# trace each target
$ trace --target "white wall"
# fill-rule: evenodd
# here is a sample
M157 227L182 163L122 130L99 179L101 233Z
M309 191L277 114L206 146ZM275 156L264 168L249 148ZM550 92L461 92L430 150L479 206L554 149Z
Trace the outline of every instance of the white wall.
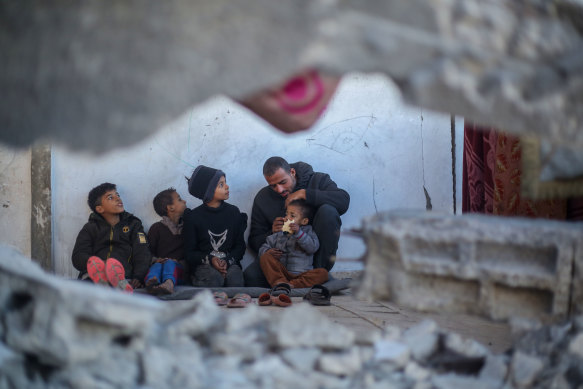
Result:
M263 162L270 156L279 155L291 162L304 161L313 165L315 171L328 172L334 181L352 195L350 209L343 217L343 230L360 226L362 217L378 211L400 208L425 208L424 184L432 199L433 209L453 213L452 194L450 116L402 105L397 89L384 76L352 74L344 78L335 97L324 115L310 131L292 135L282 134L227 98L218 97L194 108L154 135L131 148L113 151L101 156L81 155L57 147L53 148L53 203L54 255L57 274L77 276L70 259L76 235L87 219L90 212L86 202L87 193L93 187L105 181L116 183L127 210L141 218L146 228L159 219L153 210L151 202L156 193L171 186L175 187L191 208L199 205L201 201L189 195L185 179L199 163L226 171L231 197L228 201L250 215L254 194L266 184L261 173ZM341 237L339 258L353 258L363 253L363 245L355 238ZM458 136L457 161L461 165L461 144ZM462 179L458 174L458 187ZM458 201L462 193L458 189Z
M31 230L31 183L30 179L31 165L31 154L30 149L22 150L13 149L0 144L0 243L12 247L16 249L26 256L30 258L31 250L30 232Z

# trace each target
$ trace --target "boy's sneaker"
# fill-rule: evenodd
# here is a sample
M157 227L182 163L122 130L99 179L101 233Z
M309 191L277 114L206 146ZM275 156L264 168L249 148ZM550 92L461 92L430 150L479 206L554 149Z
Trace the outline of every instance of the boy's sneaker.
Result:
M105 264L98 256L93 256L88 259L87 264L87 272L89 277L93 282L97 284L108 285L105 268Z
M133 288L125 278L125 271L123 265L119 261L114 258L108 258L105 265L105 270L107 279L112 286L128 293L133 293Z

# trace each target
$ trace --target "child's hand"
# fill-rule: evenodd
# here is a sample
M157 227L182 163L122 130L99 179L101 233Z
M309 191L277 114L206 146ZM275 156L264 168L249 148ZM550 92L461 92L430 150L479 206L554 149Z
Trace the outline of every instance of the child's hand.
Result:
M291 223L289 226L290 229L292 234L296 234L299 230L300 229L299 225L295 223Z
M282 217L276 217L274 221L272 227L272 233L275 233L281 231L284 223L284 218Z
M137 289L143 287L143 285L141 281L137 279L131 279L130 281L130 285L131 285L133 289Z
M274 257L276 259L280 259L283 254L283 252L281 250L273 248L266 250L266 253L268 253Z
M212 266L218 271L225 277L227 272L227 262L217 257L213 257L211 261Z
M158 258L154 261L157 263L164 263L168 260L170 259L168 258Z

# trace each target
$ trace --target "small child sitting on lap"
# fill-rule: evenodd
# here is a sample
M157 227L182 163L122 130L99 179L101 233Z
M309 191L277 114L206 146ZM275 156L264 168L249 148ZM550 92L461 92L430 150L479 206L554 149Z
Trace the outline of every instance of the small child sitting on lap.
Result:
M152 264L145 279L146 288L149 293L156 295L173 293L175 285L184 284L185 270L184 252L183 225L182 217L185 211L189 211L186 207L186 203L173 187L157 193L153 201L154 210L163 219L151 225L148 234L148 238L152 255Z
M138 288L142 286L142 281L147 272L151 259L148 243L140 219L125 211L122 201L115 184L104 183L90 190L88 197L88 204L92 211L87 222L78 234L72 254L72 261L75 268L80 271L79 278L84 279L89 278L99 284L109 284L128 292L133 292L133 288Z
M294 288L300 288L311 287L318 284L322 284L328 280L328 271L323 268L313 269L313 254L319 249L319 241L309 222L312 216L313 210L304 200L294 200L289 203L286 210L284 229L267 237L266 241L260 248L259 252L261 268L269 284L273 287L279 284L287 284Z
M247 225L247 215L240 212L237 207L226 202L229 197L229 187L226 183L225 173L219 170L200 165L194 171L188 182L189 193L202 200L203 204L184 215L184 224L185 255L193 276L193 285L200 287L236 287L244 285L243 273L240 262L245 252L246 246L243 235Z

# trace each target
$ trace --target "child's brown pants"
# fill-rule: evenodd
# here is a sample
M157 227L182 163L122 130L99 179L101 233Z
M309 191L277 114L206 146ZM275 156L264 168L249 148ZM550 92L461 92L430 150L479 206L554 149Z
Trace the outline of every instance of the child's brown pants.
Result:
M280 283L286 283L291 284L293 288L302 288L311 287L317 284L322 284L328 280L328 271L323 268L312 269L296 275L289 272L281 262L270 254L266 252L260 258L260 266L267 280L272 287Z

